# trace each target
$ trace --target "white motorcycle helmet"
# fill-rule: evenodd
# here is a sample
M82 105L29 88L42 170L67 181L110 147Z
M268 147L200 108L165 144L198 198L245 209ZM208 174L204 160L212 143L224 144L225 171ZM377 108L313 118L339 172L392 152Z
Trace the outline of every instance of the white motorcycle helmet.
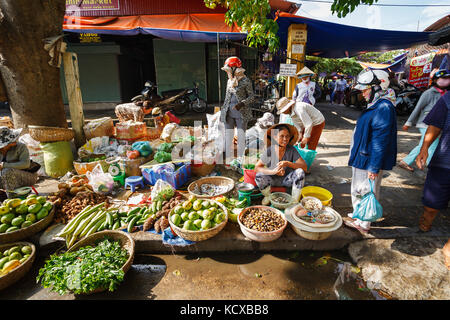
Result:
M386 71L380 70L373 70L368 68L360 72L356 80L357 84L354 89L362 90L366 89L370 87L379 86L382 90L386 90L389 86L390 82L389 79L389 75Z
M373 88L372 89L371 95L368 101L369 103L373 100L375 93L381 90L386 90L389 86L390 82L388 73L382 70L373 70L368 68L360 72L356 80L357 84L354 89L360 90L364 90L369 88Z

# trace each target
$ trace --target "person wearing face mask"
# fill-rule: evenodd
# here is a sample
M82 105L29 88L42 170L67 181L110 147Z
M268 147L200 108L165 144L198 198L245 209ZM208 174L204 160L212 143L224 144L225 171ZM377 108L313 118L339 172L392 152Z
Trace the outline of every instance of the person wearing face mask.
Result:
M380 201L380 190L383 171L392 169L396 162L397 148L397 130L396 113L394 105L395 99L395 94L393 90L389 88L389 77L386 71L379 70L375 70L365 69L358 76L356 89L361 90L364 97L368 103L367 107L361 114L357 121L353 135L350 150L349 164L352 168L351 197L354 211L364 195L367 191L365 187L369 179L374 181L374 193L377 200ZM353 219L353 212L343 219L345 224L350 227L355 228L362 232L369 232L371 222L358 219Z
M415 123L421 134L421 138L419 144L404 158L399 162L398 166L411 172L413 172L415 168L411 167L419 153L422 146L425 134L428 126L423 121L431 110L439 98L444 95L450 86L450 71L443 69L435 72L431 78L432 80L432 84L430 88L423 92L413 111L402 128L406 132ZM427 165L429 164L439 142L439 138L436 138L429 148L428 153Z
M311 77L316 74L308 68L306 66L296 74L302 81L298 84L296 86L293 93L292 100L301 102L305 102L311 105L314 105L316 101L314 96L316 88L316 82L311 81Z
M254 94L251 81L245 76L241 60L237 57L232 56L226 59L222 70L227 73L228 79L224 103L221 109L220 120L224 125L226 130L225 139L226 165L230 162L234 155L233 147L234 133L235 128L237 128L237 157L243 156L245 149L245 133L248 121L252 119L252 114L249 106L254 102Z

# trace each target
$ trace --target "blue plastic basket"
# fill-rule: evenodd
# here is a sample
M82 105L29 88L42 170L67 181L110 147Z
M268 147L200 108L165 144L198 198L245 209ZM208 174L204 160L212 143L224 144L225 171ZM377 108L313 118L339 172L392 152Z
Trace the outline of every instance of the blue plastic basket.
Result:
M313 162L317 154L317 151L308 149L306 144L305 148L302 148L297 145L295 145L295 147L298 151L303 160L305 161L307 165L307 166L308 171Z

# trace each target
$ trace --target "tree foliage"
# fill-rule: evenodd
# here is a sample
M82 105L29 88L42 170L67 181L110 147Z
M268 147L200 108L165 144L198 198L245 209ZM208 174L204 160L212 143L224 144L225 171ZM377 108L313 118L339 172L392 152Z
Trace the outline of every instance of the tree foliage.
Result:
M225 16L225 22L229 25L235 23L241 28L243 32L247 32L247 44L252 47L255 47L267 45L270 51L273 52L279 47L279 39L277 35L278 29L278 24L272 19L268 18L271 8L268 0L204 0L206 7L213 9L218 5L222 6L228 10Z
M362 54L357 57L357 60L364 62L377 63L382 63L387 62L391 60L396 56L406 52L406 50L400 49L399 50L395 50L384 52L369 52Z
M338 59L328 58L324 58L311 56L307 56L307 60L319 61L311 69L318 74L325 72L329 75L334 72L341 74L350 75L356 76L363 68L360 65L355 58L342 58Z
M378 0L334 0L333 4L331 5L331 9L333 14L336 13L339 18L343 18L344 17L348 14L354 11L358 5L362 4L371 5L374 3L378 2Z

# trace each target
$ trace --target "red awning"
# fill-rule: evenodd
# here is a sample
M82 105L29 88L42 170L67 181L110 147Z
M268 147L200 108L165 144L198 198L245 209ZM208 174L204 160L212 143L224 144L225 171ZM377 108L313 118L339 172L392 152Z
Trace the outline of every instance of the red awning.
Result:
M224 14L178 14L176 15L150 15L107 17L87 17L65 16L63 27L64 31L81 33L82 32L90 32L102 34L132 35L139 34L151 34L158 37L174 40L193 41L216 41L218 32L221 39L227 38L235 40L245 38L246 34L240 32L240 28L235 25L229 26L225 23L225 19Z

